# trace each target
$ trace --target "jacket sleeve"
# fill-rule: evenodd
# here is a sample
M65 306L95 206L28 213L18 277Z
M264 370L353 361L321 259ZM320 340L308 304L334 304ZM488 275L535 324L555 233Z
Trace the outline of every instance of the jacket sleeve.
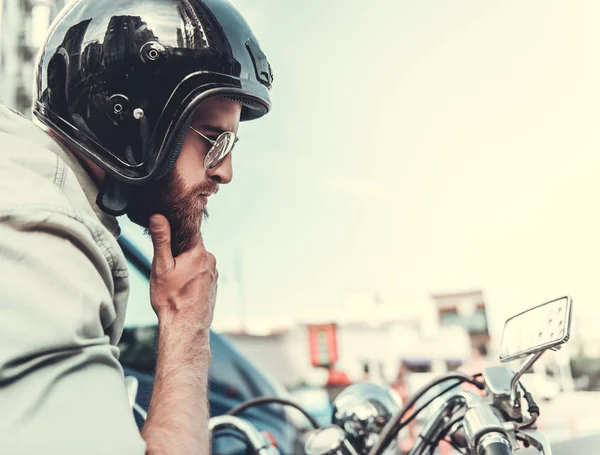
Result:
M142 455L146 450L129 406L122 368L118 362L118 348L110 344L105 331L115 313L107 271L106 257L93 232L75 214L57 210L15 207L10 210L0 209L0 454L81 454Z

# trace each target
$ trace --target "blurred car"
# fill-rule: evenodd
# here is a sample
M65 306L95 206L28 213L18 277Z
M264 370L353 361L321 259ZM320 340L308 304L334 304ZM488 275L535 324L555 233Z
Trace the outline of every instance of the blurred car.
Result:
M303 387L291 391L292 400L298 404L317 420L320 426L326 426L332 424L332 414L333 410L328 392L325 388L319 387Z
M151 257L135 235L131 229L126 229L118 240L127 259L130 273L130 294L124 332L119 344L121 352L120 359L126 376L134 376L138 381L138 390L136 402L147 412L153 388L157 349L157 320L149 302L149 279L151 267ZM227 337L211 331L210 343L212 352L209 373L209 400L211 416L222 415L234 407L250 399L267 396L288 397L286 389L265 374L237 350ZM272 436L283 454L299 453L301 436L285 408L279 405L264 405L247 410L240 415L258 428ZM225 437L214 438L212 454L237 454L246 452L245 444L235 437L224 433ZM140 430L143 425L143 419L136 413L136 421Z

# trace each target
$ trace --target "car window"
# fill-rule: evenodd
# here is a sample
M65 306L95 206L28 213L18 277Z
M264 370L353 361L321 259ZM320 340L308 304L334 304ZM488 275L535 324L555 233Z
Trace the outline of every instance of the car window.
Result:
M256 380L260 378L253 378L246 374L247 365L239 365L244 360L220 337L212 337L211 342L211 348L212 352L209 373L209 377L211 384L211 389L227 389L235 398L244 400L263 395L273 395L272 390L266 390L269 385L261 384L257 384Z
M146 276L136 265L132 263L129 257L127 258L130 280L130 291L125 320L125 327L140 327L158 324L158 319L152 308L150 303L149 282Z

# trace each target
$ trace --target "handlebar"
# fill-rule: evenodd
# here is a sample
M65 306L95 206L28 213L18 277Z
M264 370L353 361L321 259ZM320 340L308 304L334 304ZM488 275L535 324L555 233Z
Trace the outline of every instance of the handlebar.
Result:
M212 433L222 429L230 429L238 431L246 437L246 439L251 446L255 454L260 455L278 455L278 450L273 446L269 442L254 426L245 420L234 416L226 415L212 417L209 422L209 428Z
M409 455L420 455L432 452L440 441L446 440L458 450L465 449L471 455L512 455L512 451L520 448L519 441L523 441L526 446L531 445L543 455L551 455L551 449L544 435L529 424L535 421L520 422L505 413L501 399L509 394L494 381L483 396L464 390L447 395L451 388L446 389L420 406L408 416L403 418L410 408L434 385L448 380L457 379L464 381L464 375L444 376L433 381L417 393L397 412L387 422L381 432L371 431L365 433L369 438L373 437L374 445L357 446L343 420L340 424L314 430L305 447L306 455L381 455L402 428L415 418L417 414L429 405L435 408L410 451ZM271 455L273 451L266 442L263 435L248 422L230 415L211 418L211 430L222 428L234 428L245 435L253 447L255 455ZM287 404L284 400L263 398L241 406L230 412L232 414L251 406L272 402ZM359 404L364 402L356 399L357 406L350 418L364 420ZM530 407L529 413L533 409L539 413L539 409ZM468 382L476 383L475 377ZM494 376L487 375L493 380Z
M478 455L512 455L512 451L510 443L504 434L497 432L491 432L482 437L478 445L478 449L477 451Z
M464 416L463 421L465 431L470 447L478 446L483 438L489 434L500 434L506 436L506 432L503 425L503 421L496 414L492 406L481 403L479 403L467 410Z
M470 448L469 453L480 455L512 455L512 448L503 421L497 414L492 406L483 402L479 396L465 391L462 391L444 400L442 404L429 420L410 452L410 455L420 455L426 453L430 450L433 441L437 441L444 437L444 432L450 429L455 414L461 407L466 410L461 419L465 438L464 442L465 446Z

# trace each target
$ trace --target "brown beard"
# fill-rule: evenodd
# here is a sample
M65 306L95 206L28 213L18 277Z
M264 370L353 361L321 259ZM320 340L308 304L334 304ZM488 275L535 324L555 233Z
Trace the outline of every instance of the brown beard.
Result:
M183 181L177 170L173 170L169 175L148 187L134 188L128 209L128 217L135 223L147 228L150 216L157 213L165 216L169 221L171 228L171 245L173 258L195 246L199 240L202 220L208 218L208 213L200 198L202 194L216 193L218 189L218 184L211 180L199 184L186 191Z

